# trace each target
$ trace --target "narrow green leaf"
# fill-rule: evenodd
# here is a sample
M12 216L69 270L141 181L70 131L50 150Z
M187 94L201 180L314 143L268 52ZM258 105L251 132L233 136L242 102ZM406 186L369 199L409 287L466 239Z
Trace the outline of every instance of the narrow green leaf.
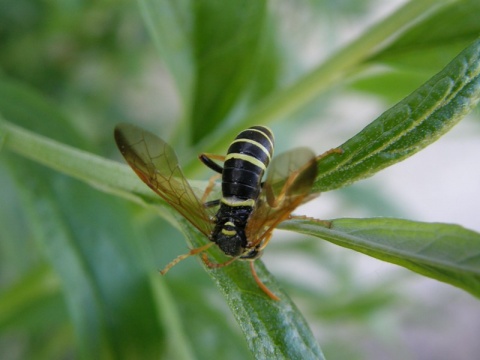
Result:
M191 100L192 92L195 81L195 63L192 42L192 34L194 30L194 19L192 15L192 1L188 0L178 0L174 1L160 0L138 0L141 11L161 58L166 64L174 78L180 97L183 101L183 108L188 109L191 105Z
M390 65L405 67L422 72L430 77L431 71L445 66L447 62L476 39L480 34L480 23L479 19L480 5L479 0L462 0L453 2L428 16L418 22L385 48L366 61L386 63Z
M49 359L54 358L62 358L71 352L74 334L71 322L67 321L68 314L57 277L45 263L31 268L28 272L18 279L0 294L0 333L3 339L1 349L3 355L15 353L22 358ZM18 348L18 337L30 346ZM6 340L11 336L13 341Z
M407 26L421 18L428 12L438 9L456 0L426 0L422 1L411 1L366 31L357 39L341 49L324 62L311 71L305 74L293 84L278 90L263 100L243 118L234 124L231 133L238 133L247 127L258 124L267 124L276 119L287 117L307 104L324 91L355 71L370 57L381 49L391 37L395 36ZM214 153L219 153L228 146L228 140L219 132L214 132L199 145L199 151Z
M25 186L24 203L35 231L36 237L46 257L60 278L69 311L75 330L80 352L86 357L111 358L122 356L133 357L157 357L167 348L164 343L161 326L151 314L157 311L151 292L149 274L139 253L133 230L128 224L129 213L116 199L97 193L94 198L87 193L85 185L69 179L63 181L54 173L43 176L41 169L29 166L13 169ZM96 216L97 209L108 209L108 216ZM27 176L35 169L35 177ZM36 189L35 193L27 189Z
M35 303L47 298L51 297L59 293L59 282L57 277L52 273L50 269L45 266L41 266L24 276L5 292L0 294L0 330L4 329L6 324L13 322L24 312Z
M319 162L319 172L313 191L325 191L339 188L361 179L371 176L382 169L408 157L435 141L449 130L476 106L480 98L480 40L477 40L460 54L439 73L399 103L387 111L352 138L340 146L343 150L344 154L334 154Z
M191 122L193 142L196 143L212 131L226 116L245 89L252 81L252 76L261 59L261 45L265 30L265 22L267 6L265 0L230 1L204 0L195 3L194 9L195 19L194 41L195 55L197 63L193 108L191 114Z
M0 136L5 137L5 146L11 150L21 155L88 183L93 186L101 188L105 191L120 192L125 196L135 200L135 196L130 196L125 193L131 191L141 198L144 196L152 198L154 197L149 189L139 180L132 181L135 177L132 173L131 169L126 166L116 162L109 161L96 155L65 145L43 136L35 134L22 128L6 122L0 118ZM112 176L112 174L117 174L117 176Z
M213 270L203 266L216 283L226 298L227 302L242 330L252 354L257 358L262 359L323 359L323 355L305 320L294 304L282 290L260 261L255 262L257 273L268 288L282 299L278 301L274 301L267 297L259 288L253 278L247 262L237 261L225 268ZM206 243L207 239L192 227L184 218L177 216L184 233L192 247L198 247ZM218 262L225 261L225 257L218 250L210 254Z
M62 287L65 293L67 306L76 331L77 341L81 354L87 357L97 352L100 358L112 358L115 352L113 345L109 340L106 321L95 285L91 283L89 273L77 251L75 244L77 237L65 223L62 212L49 190L44 184L39 184L39 180L43 178L38 172L34 178L28 179L28 187L37 189L39 196L33 198L32 192L25 192L28 199L24 206L31 211L30 220L39 243L44 245L44 250L52 265L61 278Z
M304 319L293 303L280 289L259 261L256 262L258 274L272 291L283 300L278 302L271 300L260 290L254 281L246 263L239 261L223 269L215 270L208 269L209 273L223 292L232 311L243 331L251 351L256 356L267 358L283 358L322 359L323 355ZM165 216L184 232L191 247L197 247L209 240L191 227L184 218L160 201L156 195L137 179L133 172L127 167L33 134L27 131L5 122L0 122L0 134L6 134L6 143L7 148L81 180L100 185L99 189L120 194L130 199L148 206ZM221 254L213 253L215 257L220 260Z
M50 139L5 123L0 120L0 136L4 139L3 160L10 163L10 170L15 175L21 197L23 211L27 213L28 225L34 228L33 234L45 256L61 280L61 290L66 299L70 319L75 329L78 352L88 358L111 358L121 354L128 357L157 357L163 353L175 354L175 358L190 359L188 344L182 336L181 330L174 323L176 313L174 308L165 309L168 295L154 268L146 266L134 240L138 238L130 224L127 206L112 203L114 199L95 192L88 193L89 187L7 153L5 149L17 149L19 153L53 167L66 169L70 174L74 173L88 183L95 182L95 176L88 180L89 168L99 174L98 185L108 187L109 182L117 178L113 162L102 162L102 159L60 144ZM35 96L22 96L22 92L12 92L19 97L10 97L13 101L1 109L12 118L35 128L36 123L30 118L38 116L47 123L56 125L52 130L55 134L63 132L62 120ZM168 320L169 330L167 336L162 332L163 320ZM160 320L151 314L169 314ZM150 278L152 273L157 276L153 283ZM130 169L125 169L126 173L131 174ZM155 296L161 291L162 296Z
M222 294L210 286L211 280L198 265L197 261L189 261L190 265L184 264L180 266L189 268L188 275L184 274L177 276L170 274L166 277L170 288L175 295L176 304L181 308L182 318L188 320L188 326L183 327L190 341L198 359L211 359L213 354L215 358L237 360L254 359L248 347L243 334L236 325L232 323L232 316L225 316L229 311L228 307L219 308L219 303L223 303ZM166 242L162 242L162 246L166 246Z
M29 86L14 80L0 77L0 121L2 116L12 119L18 125L28 128L34 128L37 134L45 135L55 140L64 142L76 147L87 147L87 144L78 136L78 132L59 109L57 105L49 101L34 91Z
M405 97L405 94L409 94L421 85L430 77L425 74L417 72L396 71L390 68L385 71L380 72L356 79L350 86L356 91L366 92L384 100L385 103L390 104L395 104Z
M371 219L341 219L333 220L331 228L327 228L321 223L310 220L293 220L282 223L281 228L315 236L331 242L340 246L355 250L373 257L402 266L421 274L461 288L480 298L480 234L457 225L434 223L425 223L399 219L383 218L373 218Z
M193 1L139 0L140 8L160 54L173 76L184 104L183 109L188 112L182 115L190 119L190 126L184 131L190 131L193 143L199 141L222 121L224 120L235 103L252 81L252 75L261 60L261 48L267 12L266 1L262 0L236 1L218 1L210 0L197 2Z

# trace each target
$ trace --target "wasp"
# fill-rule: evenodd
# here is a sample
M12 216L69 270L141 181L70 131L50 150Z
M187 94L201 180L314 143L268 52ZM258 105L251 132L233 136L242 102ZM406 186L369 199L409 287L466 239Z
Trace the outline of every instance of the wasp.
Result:
M198 158L208 167L221 175L222 194L220 199L206 201L214 186L216 177L212 177L203 195L193 190L182 171L173 148L164 141L150 132L130 124L120 124L115 127L114 135L117 146L127 162L142 181L174 208L211 241L205 245L192 249L187 253L179 256L167 265L161 272L163 274L180 261L190 256L200 254L205 264L211 268L219 268L230 264L236 260L249 260L252 274L257 284L271 299L280 300L277 296L266 287L257 275L254 266L254 260L259 258L270 240L273 231L279 223L291 217L291 213L301 204L313 197L310 192L317 174L317 156L308 148L296 148L273 158L274 144L274 135L267 126L253 126L239 133L230 145L225 156L203 153ZM214 244L231 259L222 263L212 263L204 252ZM320 156L338 151L333 149ZM217 161L224 162L222 167ZM262 180L266 172L266 179Z

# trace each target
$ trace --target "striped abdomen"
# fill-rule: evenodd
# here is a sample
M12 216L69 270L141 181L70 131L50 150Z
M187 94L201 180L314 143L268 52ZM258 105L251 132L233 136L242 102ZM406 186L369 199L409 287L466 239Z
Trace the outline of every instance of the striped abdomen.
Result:
M235 139L230 146L225 159L222 177L222 191L223 197L222 202L227 204L244 200L248 200L256 200L261 190L261 179L270 161L273 154L273 148L274 138L270 129L263 126L255 126L241 132Z
M229 147L222 172L222 198L220 202L220 207L216 215L216 224L211 236L211 240L216 243L225 254L236 257L251 259L260 256L260 252L255 248L247 248L248 240L245 234L245 229L248 219L254 208L255 203L261 191L261 180L273 154L273 145L274 139L271 130L263 126L255 126L241 132L235 139Z

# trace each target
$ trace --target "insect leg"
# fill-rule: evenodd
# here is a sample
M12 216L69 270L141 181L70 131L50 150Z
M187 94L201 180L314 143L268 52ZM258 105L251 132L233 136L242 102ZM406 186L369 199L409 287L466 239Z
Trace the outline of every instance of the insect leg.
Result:
M310 167L314 166L315 162L315 158L313 158L301 168L296 171L292 172L285 181L280 191L276 195L271 184L267 182L262 186L265 190L266 200L270 207L276 208L285 200L287 196L291 196L293 194L287 195L287 193L298 178L304 171ZM300 205L304 196L300 196L297 206ZM293 209L295 207L291 206Z
M277 208L284 200L287 192L290 187L296 179L298 174L296 175L291 175L287 180L283 186L280 192L275 196L274 192L271 185L266 183L265 188L265 192L268 205L273 208ZM299 198L298 205L297 204L298 207L301 203L302 198Z
M232 258L225 262L221 263L214 263L209 260L207 255L205 253L203 254L202 255L202 259L206 266L212 269L215 268L219 268L230 265L232 263L239 258L237 257Z
M214 171L220 173L221 175L223 171L223 167L217 164L214 160L224 161L225 160L225 156L206 153L203 153L199 155L199 160L201 161L208 167Z
M216 180L222 176L219 174L214 174L209 180L208 184L202 197L201 200L205 207L211 207L215 206L219 204L219 200L209 201L211 202L206 202L206 199L213 189Z
M278 297L270 290L268 288L260 279L258 276L254 267L254 261L250 261L250 265L251 271L255 281L262 291L267 295L273 300L278 301L281 299Z
M343 154L344 152L344 150L340 147L336 148L333 148L329 150L328 150L322 154L321 154L316 157L316 160L317 162L322 159L332 154Z
M163 275L164 275L174 266L179 262L191 256L205 251L211 246L215 243L211 242L207 244L198 248L191 249L188 253L179 256L170 262L166 267L159 272Z
M220 205L220 199L215 199L217 200L214 200L206 202L203 204L205 208L208 208L218 206Z
M211 177L203 195L201 201L206 208L217 206L220 204L220 200L215 200L206 202L207 197L211 192L215 184L215 181L220 177L223 172L223 167L222 167L212 160L214 159L224 161L225 157L226 156L205 153L199 154L199 159L207 166L211 169L219 173Z
M297 220L307 220L312 221L318 223L327 228L332 228L332 222L330 221L317 219L303 215L291 215L287 218L290 220L290 219Z
M253 278L262 291L273 300L278 301L281 299L278 297L270 290L268 288L261 280L256 272L255 268L254 267L254 260L256 259L251 259L250 262L250 266ZM272 236L272 233L274 226L272 226L263 237L264 239L258 248L255 248L258 250L258 254L261 254L261 251L266 247Z
M260 246L256 249L260 252L266 247L270 240L273 234L273 231L277 224L279 223L276 223L270 227L267 231L263 237L263 241L262 239ZM281 220L279 220L279 222L283 221L283 219Z

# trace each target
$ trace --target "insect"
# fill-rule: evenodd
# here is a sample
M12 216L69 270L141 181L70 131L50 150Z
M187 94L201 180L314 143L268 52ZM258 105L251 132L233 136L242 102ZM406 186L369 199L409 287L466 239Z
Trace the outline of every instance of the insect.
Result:
M317 173L317 158L309 148L297 148L273 158L274 136L270 129L264 126L254 126L243 131L232 142L225 156L209 154L202 154L198 157L203 163L222 176L222 195L220 199L206 201L214 185L213 177L203 194L196 193L183 174L174 151L166 142L151 133L131 124L120 124L115 127L114 136L118 147L125 159L141 180L179 212L210 240L206 245L192 249L187 253L179 256L167 265L161 272L163 274L180 261L192 255L201 254L203 262L210 268L217 268L225 266L236 260L249 260L252 274L259 287L272 299L279 300L261 281L254 268L254 260L259 258L269 241L276 226L291 216L292 211L305 201L311 199L309 193ZM231 259L222 263L212 263L204 252L215 243ZM261 180L268 166L265 182ZM219 165L216 161L223 161L223 166Z

